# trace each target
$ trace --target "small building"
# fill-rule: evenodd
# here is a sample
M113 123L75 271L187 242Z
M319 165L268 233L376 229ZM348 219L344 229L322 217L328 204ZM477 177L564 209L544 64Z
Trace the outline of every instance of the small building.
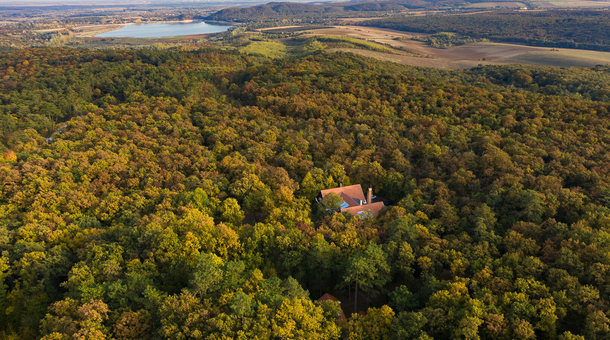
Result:
M341 305L341 301L340 301L335 297L327 293L326 293L316 301L321 302L329 300L337 302L341 311L340 312L337 318L338 321L342 320L346 320L346 316L345 316Z
M349 211L353 216L357 215L364 216L369 210L372 214L372 218L376 218L381 210L384 206L383 202L378 202L374 203L372 202L375 197L373 195L372 188L368 189L367 197L365 198L362 188L360 184L354 185L322 190L318 199L323 200L326 195L330 193L334 193L340 196L343 200L340 207L340 212Z

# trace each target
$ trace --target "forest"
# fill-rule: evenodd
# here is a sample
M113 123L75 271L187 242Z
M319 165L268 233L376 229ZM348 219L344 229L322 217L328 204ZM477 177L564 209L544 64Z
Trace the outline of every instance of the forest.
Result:
M395 16L374 20L362 21L362 26L373 26L420 33L435 33L450 32L477 39L488 39L495 42L501 42L520 43L535 46L570 48L605 51L610 51L610 35L597 33L610 31L610 12L598 10L549 10L528 12L518 11L498 11L486 13L466 15Z
M518 339L601 340L610 338L610 67L562 68L523 66L482 66L468 70L444 71L387 63L351 54L313 50L303 55L272 59L233 50L91 50L60 48L36 48L0 53L0 339L420 339ZM320 191L342 185L369 187L388 204L376 218L337 213L314 200ZM328 292L342 302L316 301Z
M230 21L239 22L282 22L288 20L307 21L312 20L317 21L325 19L343 17L374 17L383 14L398 12L406 9L407 4L413 8L420 8L427 3L422 0L404 0L406 1L352 2L340 2L324 4L290 3L292 2L272 2L267 4L242 8L229 8L223 9L204 18L210 20Z

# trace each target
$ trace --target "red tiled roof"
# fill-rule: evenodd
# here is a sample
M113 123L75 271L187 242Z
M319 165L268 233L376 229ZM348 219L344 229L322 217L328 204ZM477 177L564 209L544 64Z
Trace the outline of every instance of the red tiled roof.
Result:
M321 193L323 199L326 194L333 192L341 196L341 192L347 195L352 198L356 198L361 200L364 201L365 197L360 184L356 184L358 185L354 185L348 186L335 188L322 190Z
M339 196L343 199L345 203L347 203L349 207L360 205L348 195L342 192L341 193Z
M318 302L322 302L327 300L336 301L338 302L339 300L335 297L327 293L322 296L322 297L317 300Z
M340 211L348 211L353 215L359 214L357 213L359 212L369 210L373 213L373 217L376 218L381 210L384 206L383 202L378 202L370 204L354 206L343 209Z
M333 301L338 302L341 311L337 318L339 319L337 320L346 320L346 316L345 316L341 306L341 302L335 297L327 293L326 293L316 301L321 302L329 300Z

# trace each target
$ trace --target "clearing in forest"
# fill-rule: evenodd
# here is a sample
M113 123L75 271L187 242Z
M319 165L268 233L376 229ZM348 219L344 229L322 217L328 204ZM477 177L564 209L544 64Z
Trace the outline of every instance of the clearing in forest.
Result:
M332 29L316 30L306 36L337 35L353 37L388 45L420 55L424 58L367 51L355 49L329 49L329 51L348 51L382 60L391 61L409 65L432 67L446 69L460 69L474 67L480 64L523 64L568 67L572 66L587 67L610 64L610 52L568 49L555 49L547 47L535 47L522 45L484 42L480 42L443 49L433 47L423 42L405 39L411 37L425 37L429 34L403 32L378 28L358 26L339 26ZM404 38L396 41L395 38Z
M610 8L610 1L605 1L575 0L551 0L547 1L541 0L543 1L533 1L532 4L540 8L556 9L559 8Z

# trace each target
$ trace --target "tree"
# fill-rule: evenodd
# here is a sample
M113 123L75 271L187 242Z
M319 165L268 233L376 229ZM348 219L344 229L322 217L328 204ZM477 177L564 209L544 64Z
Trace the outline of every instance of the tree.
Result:
M560 340L585 340L585 336L575 335L568 331L566 331L557 338Z
M311 173L312 172L308 172L303 179L300 186L300 190L301 194L310 200L313 200L319 193L321 189L314 179Z
M483 320L475 316L467 316L461 320L458 326L455 331L456 338L464 339L469 340L478 340L480 339L478 327L483 324Z
M397 287L394 291L389 294L390 299L396 307L399 312L406 312L411 310L418 306L417 296L409 291L408 287L402 285Z
M348 340L358 340L362 339L379 340L394 339L394 334L390 330L392 325L394 324L395 314L393 310L386 305L385 305L380 308L369 308L365 315L353 314L348 323Z
M5 283L5 279L9 274L8 270L10 269L8 257L2 256L0 259L0 310L6 311L8 307L8 287ZM8 325L5 318L0 319L0 324L4 329L8 329Z
M542 221L542 216L545 210L544 207L544 196L532 190L527 190L522 194L520 204L523 210L520 216L527 221L538 223Z
M404 340L411 339L427 340L431 339L424 330L423 330L427 322L426 316L419 312L400 312L393 321L389 333L394 335L396 339Z
M309 339L313 340L334 339L339 339L341 335L341 330L336 323L336 318L327 319L322 308L308 300L300 298L288 299L284 300L277 310L272 320L272 333L274 337L285 339Z
M494 211L486 204L484 203L475 209L473 215L471 216L471 220L474 225L474 231L477 238L484 241L493 242L499 241L495 235L494 229L496 220Z
M236 200L232 198L228 198L222 203L219 209L220 213L220 219L225 222L230 223L235 226L239 226L245 217L244 213Z
M98 300L92 300L79 306L78 301L68 298L61 301L56 302L49 308L50 313L45 316L41 323L42 333L47 335L47 339L60 338L59 335L67 336L76 339L92 339L99 340L108 338L108 329L105 324L108 319L109 310L106 304Z
M318 238L314 242L313 246L309 250L308 258L307 262L309 266L309 272L308 276L311 281L315 278L315 285L311 284L313 289L317 284L319 297L322 295L322 289L325 281L328 277L333 264L334 254L335 256L335 250L327 241L322 238Z
M242 318L251 314L253 301L248 295L240 291L235 294L231 300L230 307L234 314L239 317Z
M387 262L387 257L380 246L369 242L364 252L356 253L349 258L344 277L344 282L350 284L354 284L354 311L357 311L358 293L359 288L365 292L375 294L390 278L390 268Z
M524 340L533 339L535 338L535 334L533 326L527 321L522 319L516 318L513 322L513 326L512 331L515 339Z
M375 190L382 191L384 190L384 183L386 179L386 171L379 162L375 161L371 163L366 164L356 161L354 161L352 165L352 173L350 176L353 183L361 183L363 187L374 187Z
M114 337L118 340L126 340L147 338L152 336L151 329L152 318L149 312L145 310L141 310L137 312L126 311L119 317L115 324L113 332Z
M224 278L224 272L222 268L223 261L214 254L204 254L199 255L195 269L191 274L189 280L189 284L194 293L202 295L205 295L218 289L218 286Z
M610 320L603 311L597 310L593 310L586 315L585 326L585 334L587 339L591 339L593 340L606 338L610 333Z
M177 295L172 295L167 297L162 303L159 310L159 318L161 325L159 332L161 336L167 339L171 339L200 338L205 326L205 322L209 317L209 313L204 307L196 296L186 290Z
M327 194L326 194L320 204L322 208L322 211L326 214L332 215L333 214L341 209L341 204L343 203L343 199L337 194L332 192Z
M404 198L407 193L405 189L405 181L404 176L400 173L393 171L388 173L385 179L383 187L384 187L384 191L390 199L398 201Z
M282 285L282 281L277 277L272 277L262 282L259 286L260 291L256 298L262 303L272 308L278 308L285 299L284 292Z

